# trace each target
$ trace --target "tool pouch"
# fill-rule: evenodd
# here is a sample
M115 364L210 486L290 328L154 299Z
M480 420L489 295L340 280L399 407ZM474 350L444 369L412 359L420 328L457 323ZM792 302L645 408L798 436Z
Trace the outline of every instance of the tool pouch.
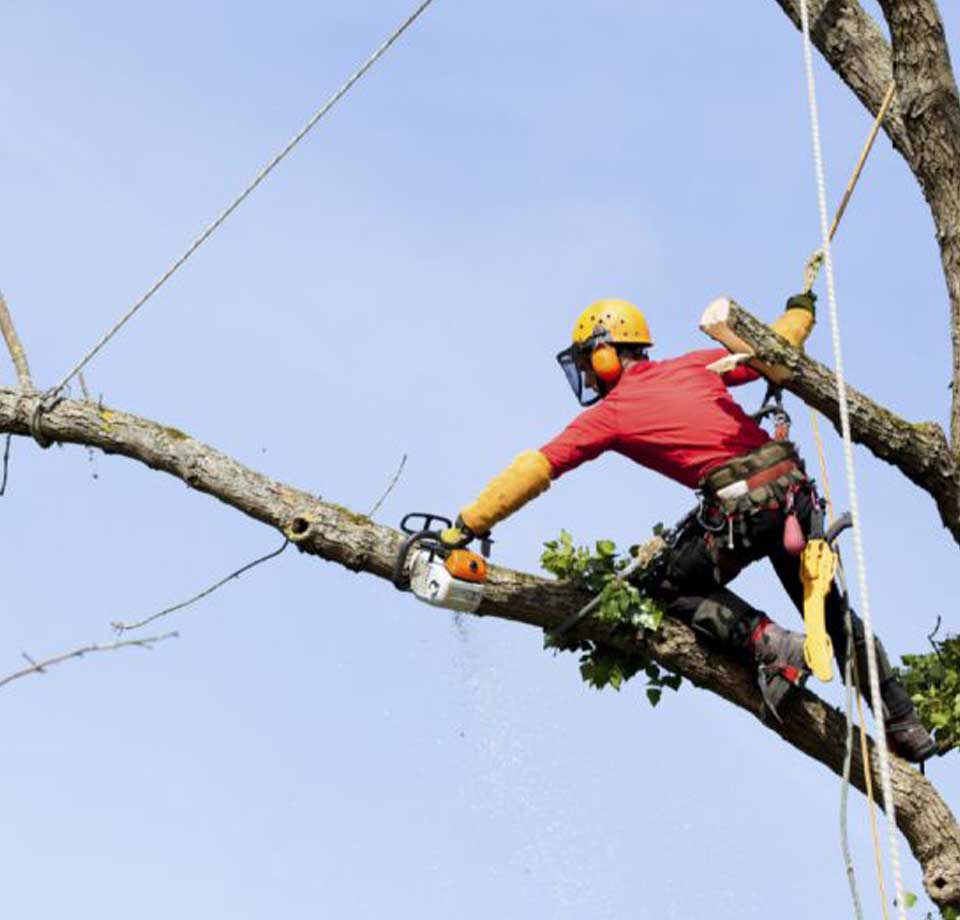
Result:
M733 459L709 473L701 483L701 488L708 501L719 509L725 517L750 517L761 509L783 506L792 492L808 482L803 465L792 442L772 440L744 455ZM726 487L741 481L745 481L785 461L793 461L795 466L777 479L734 497L722 498L718 493Z

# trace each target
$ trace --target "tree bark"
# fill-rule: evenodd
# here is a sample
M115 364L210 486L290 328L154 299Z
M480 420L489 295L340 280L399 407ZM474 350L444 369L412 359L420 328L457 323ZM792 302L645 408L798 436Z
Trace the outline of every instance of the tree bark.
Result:
M879 0L894 43L891 50L878 25L855 0L809 0L812 40L825 59L872 114L878 113L885 89L894 78L898 94L883 127L921 186L933 218L948 295L952 351L952 397L950 417L950 442L954 452L960 452L960 98L952 69L942 22L934 0ZM775 0L795 24L800 25L800 0Z
M300 550L359 572L390 578L402 535L349 510L272 479L199 442L177 429L88 402L62 400L41 416L42 435L47 439L98 448L107 453L122 455L174 477L285 534ZM926 890L938 906L960 906L960 827L932 784L903 761L893 756L891 765L898 824L923 869ZM687 626L668 617L646 647L663 666L758 717L763 705L750 668L720 650L703 646ZM478 613L551 630L588 599L567 584L508 569L491 567L487 595ZM845 729L844 716L805 689L783 706L784 724L765 723L772 732L839 775L842 771ZM30 437L33 416L41 396L0 388L0 432ZM641 639L613 638L606 627L588 620L577 626L576 637L635 651ZM853 784L864 792L862 768L855 744ZM876 758L872 758L875 786L880 782Z

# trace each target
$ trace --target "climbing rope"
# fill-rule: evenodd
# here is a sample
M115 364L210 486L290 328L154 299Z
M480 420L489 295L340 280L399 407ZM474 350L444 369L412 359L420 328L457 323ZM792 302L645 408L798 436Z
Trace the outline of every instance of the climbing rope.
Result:
M899 920L906 920L905 898L902 879L889 760L871 617L853 451L838 316L822 155L813 65L808 6L808 0L801 0L801 21L811 130L822 238L823 260L826 272L829 310L846 474L852 519L857 580L863 620L868 664L869 683L877 732L877 745L880 755L881 784L888 828L891 862L894 878Z
M876 116L872 127L851 177L844 192L829 231L829 238L831 242L834 237L861 175L866 162L895 94L896 86L895 82L891 82ZM811 290L823 263L823 249L819 248L810 256L805 269L805 293Z
M855 651L851 615L847 604L845 615L846 647L846 657L844 674L845 692L846 731L840 813L841 847L856 918L863 920L863 914L849 842L847 822L847 810L852 762L853 740L854 729L852 717L852 708L853 660ZM886 901L881 883L881 903Z
M431 4L434 0L424 0L395 30L351 77L344 83L270 162L266 164L249 184L147 291L108 331L63 378L55 387L45 393L41 405L45 406L48 401L62 391L67 384L113 337L226 220L331 109L377 62Z

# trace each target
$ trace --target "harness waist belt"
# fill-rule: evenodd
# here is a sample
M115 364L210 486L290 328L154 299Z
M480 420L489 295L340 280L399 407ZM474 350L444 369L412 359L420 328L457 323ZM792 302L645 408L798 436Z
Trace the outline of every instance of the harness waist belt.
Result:
M773 482L798 468L798 464L793 458L788 458L747 478L738 480L716 490L715 494L719 498L725 500L732 500L747 494L751 491Z

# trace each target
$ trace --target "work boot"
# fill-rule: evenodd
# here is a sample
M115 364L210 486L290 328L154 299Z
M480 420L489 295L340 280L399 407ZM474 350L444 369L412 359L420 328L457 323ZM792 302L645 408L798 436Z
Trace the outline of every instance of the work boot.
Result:
M758 682L765 705L778 720L782 722L777 708L792 687L803 685L810 673L807 667L803 650L804 638L802 634L786 630L765 616L753 630L748 644L754 653L758 671Z
M910 762L920 764L937 752L937 746L934 740L917 715L915 708L905 689L896 678L891 677L881 682L880 688L885 714L885 723L888 747L893 753Z

